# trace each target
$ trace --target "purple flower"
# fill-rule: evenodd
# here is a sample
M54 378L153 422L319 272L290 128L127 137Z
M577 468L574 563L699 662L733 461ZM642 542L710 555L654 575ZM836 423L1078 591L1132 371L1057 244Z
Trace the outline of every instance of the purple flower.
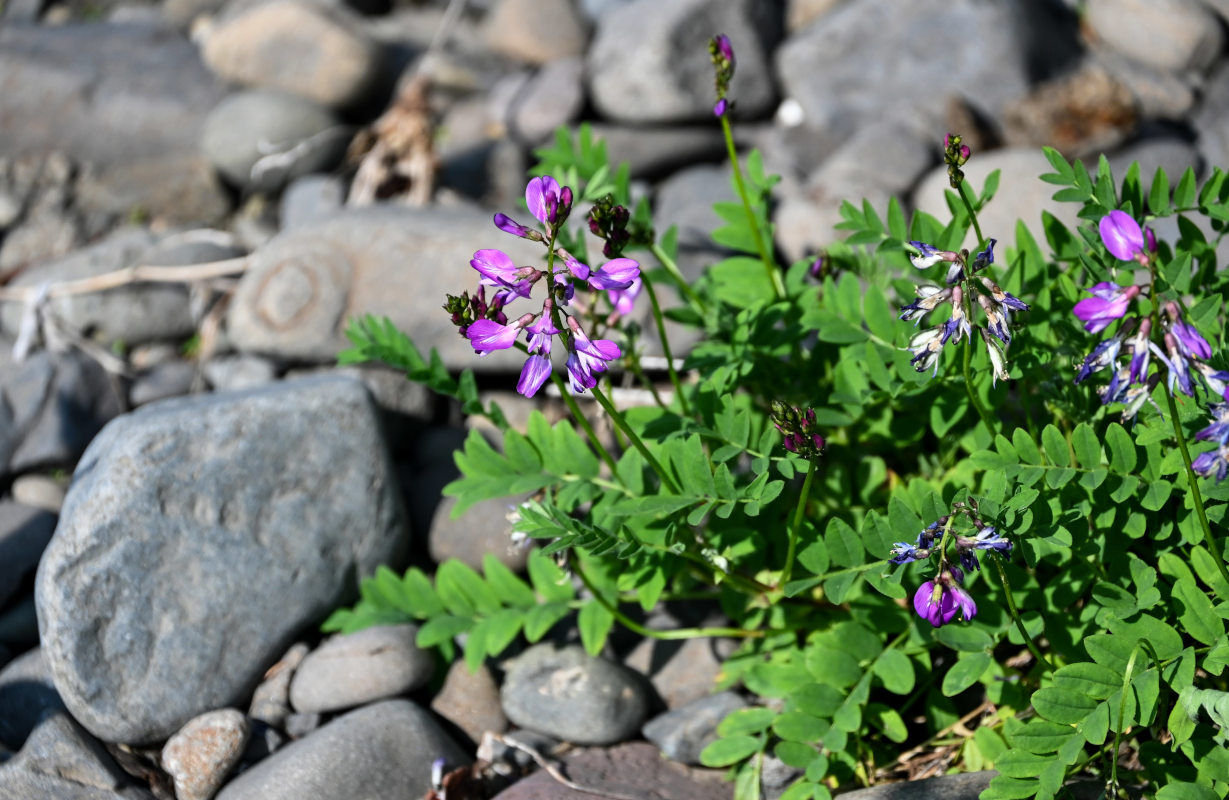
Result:
M542 241L542 236L539 232L529 228L516 222L506 215L501 213L494 214L494 223L500 230L518 237L538 241Z
M548 299L544 304L542 313L538 320L526 328L528 335L528 352L549 356L551 352L552 337L560 332L555 328L550 318L552 301Z
M1194 472L1205 477L1214 477L1218 481L1224 480L1229 473L1229 446L1222 446L1217 449L1200 454L1192 461L1192 468Z
M595 272L589 275L589 284L593 289L622 291L627 290L640 275L639 265L635 260L627 258L616 258L608 262Z
M1123 331L1116 335L1099 343L1086 358L1074 381L1076 384L1080 383L1092 374L1112 364L1117 372L1117 360L1123 340Z
M609 290L607 295L616 312L622 315L627 315L633 310L635 302L643 287L641 279L637 276L626 290Z
M735 58L731 42L727 35L723 34L718 34L713 40L719 53L729 63L732 70L735 63Z
M933 310L951 297L952 289L933 286L921 286L917 288L918 298L908 305L901 308L899 319L904 320L915 320L915 326L925 314Z
M1229 403L1213 403L1208 407L1214 421L1195 435L1195 439L1199 441L1212 441L1224 446L1229 444Z
M1205 363L1200 362L1195 365L1206 388L1213 394L1220 396L1229 402L1229 371L1216 370Z
M723 97L715 103L713 109L713 113L715 117L720 118L725 116L729 109L729 101Z
M959 254L951 251L942 251L926 243L918 241L910 241L909 244L918 250L920 254L910 254L910 261L916 269L926 269L940 262L954 262L959 258Z
M612 341L603 339L590 340L573 317L568 317L567 322L572 334L572 340L570 344L570 353L566 363L573 391L578 393L596 385L595 373L607 371L607 362L622 357L621 349Z
M935 627L951 622L959 611L967 622L977 613L976 604L968 593L945 576L941 575L934 580L921 584L914 597L914 607L919 616Z
M997 242L995 238L987 239L987 245L985 249L976 254L972 266L972 271L977 272L987 267L994 262L994 258L993 249Z
M1151 319L1146 317L1140 321L1139 328L1130 345L1132 354L1130 365L1130 383L1143 383L1146 378L1149 364L1150 346Z
M899 565L912 562L918 560L924 560L930 556L930 552L928 549L920 548L905 542L897 542L890 552L893 556L889 561L893 564Z
M1191 373L1190 360L1178 340L1171 332L1167 332L1163 338L1170 358L1165 362L1169 372L1168 386L1172 395L1175 381L1183 393L1194 397L1194 387Z
M1197 359L1206 359L1211 357L1211 349L1209 344L1193 326L1181 319L1173 322L1171 329L1180 347L1188 358Z
M1126 261L1146 259L1145 244L1145 237L1139 225L1131 216L1120 210L1114 210L1100 220L1099 227L1101 238L1107 250L1119 260ZM1151 249L1155 249L1155 238L1150 235L1148 244Z
M479 355L484 355L495 350L506 349L512 347L521 330L533 320L534 314L528 314L505 326L491 320L483 319L477 320L468 327L466 336L470 341L472 346Z
M533 397L549 377L553 368L548 357L537 355L531 355L526 361L522 369L517 385L517 392L526 397Z
M1029 310L1029 306L1017 298L1008 293L987 277L983 276L980 279L982 284L990 293L995 303L1011 310L1020 311L1024 311Z
M497 287L506 287L527 276L522 268L517 266L508 255L497 249L484 249L475 252L470 262L471 266L479 272L483 277L480 283Z
M1073 313L1085 323L1084 328L1091 333L1097 333L1108 327L1111 322L1124 316L1132 300L1141 293L1140 287L1135 285L1124 288L1110 282L1102 282L1088 289L1093 296L1080 301L1073 307Z
M559 184L553 177L547 176L531 178L525 189L525 200L532 215L542 223L549 225L557 221L561 190Z
M937 363L938 355L944 344L944 329L940 327L933 327L925 330L915 335L911 341L908 348L913 354L911 362L917 372L923 372L933 365L935 369L933 374L937 375L938 367Z

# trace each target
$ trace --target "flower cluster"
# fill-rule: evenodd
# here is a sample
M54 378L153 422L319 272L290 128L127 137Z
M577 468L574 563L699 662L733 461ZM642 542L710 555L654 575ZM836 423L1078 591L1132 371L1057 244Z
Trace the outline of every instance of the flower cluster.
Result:
M914 595L914 607L919 616L937 627L952 621L959 612L966 621L977 613L976 603L962 586L965 573L978 570L981 566L976 551L991 551L1010 557L1013 545L980 517L976 502L971 500L967 503L955 503L950 514L942 517L929 525L920 532L915 543L897 542L891 551L890 563L899 565L917 561L929 560L935 552L939 553L939 569L934 578L922 584ZM956 516L966 516L975 528L973 535L952 534L952 529ZM954 542L959 566L949 563L946 551L949 541Z
M1224 480L1229 474L1229 397L1226 397L1226 402L1213 403L1208 406L1213 420L1208 426L1196 434L1195 440L1212 442L1217 446L1213 449L1196 457L1192 463L1192 469L1198 474L1208 477L1215 477L1217 481Z
M783 436L783 445L787 451L812 459L818 458L825 446L825 439L819 432L814 409L803 410L788 406L778 401L773 401L771 418L775 427Z
M1005 347L1011 343L1011 312L1028 310L1029 306L1005 291L986 275L976 275L994 263L993 249L997 240L989 239L986 248L969 260L969 251L943 251L919 240L908 243L919 252L910 256L912 264L919 269L926 269L940 263L947 263L946 287L927 285L917 288L918 299L901 308L900 319L917 321L944 303L950 304L952 314L944 323L921 331L912 338L908 348L913 354L911 361L916 371L923 372L932 367L937 375L939 354L949 342L958 342L965 336L972 337L971 309L975 302L982 309L986 322L977 329L988 351L995 381L1008 378L1005 365Z
M727 98L730 82L733 76L735 67L735 58L729 38L724 34L718 34L709 42L709 49L715 71L715 84L717 100L713 110L714 115L719 118L723 117L733 108L733 101Z
M1172 300L1159 304L1161 314L1127 316L1135 300L1145 295L1146 287L1135 285L1122 286L1106 280L1087 289L1090 295L1074 305L1073 312L1088 333L1100 333L1119 320L1124 320L1112 335L1098 343L1078 367L1075 383L1081 383L1092 375L1109 367L1109 381L1097 390L1104 404L1121 403L1125 405L1123 418L1128 420L1134 417L1160 381L1159 372L1149 373L1153 357L1165 370L1167 390L1172 395L1176 389L1189 396L1195 396L1195 385L1200 382L1212 393L1223 396L1229 372L1215 370L1207 362L1211 355L1210 343L1186 320L1179 304ZM1101 219L1099 229L1102 241L1109 252L1121 261L1134 261L1148 267L1155 259L1156 239L1150 230L1144 230L1125 212L1114 210Z
M532 397L552 374L552 340L558 335L568 353L566 364L572 390L578 393L597 385L597 375L608 370L608 363L623 356L620 349L612 340L590 339L574 316L564 312L573 300L577 285L596 291L607 291L617 311L629 312L641 285L639 263L629 258L614 258L595 271L555 244L559 231L572 209L573 192L550 177L531 178L524 193L529 210L545 231L523 225L502 214L494 215L495 226L508 234L544 244L548 253L546 270L517 265L510 256L495 248L476 251L470 264L480 275L480 287L474 298L449 296L445 308L479 355L513 347L524 331L528 356L516 388L525 397ZM546 278L547 294L538 313L527 312L509 322L504 308L519 299L530 299L534 287ZM488 286L494 293L488 304L485 293Z
M964 173L960 168L966 163L971 153L969 146L963 144L961 136L949 132L944 139L944 161L947 166L947 171L951 188L959 190L960 185L964 179Z

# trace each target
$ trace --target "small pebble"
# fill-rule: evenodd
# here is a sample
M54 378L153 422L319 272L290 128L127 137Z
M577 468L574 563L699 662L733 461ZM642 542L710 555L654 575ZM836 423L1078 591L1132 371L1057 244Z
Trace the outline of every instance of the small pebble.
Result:
M250 734L248 719L236 709L219 709L195 717L168 740L162 751L162 766L174 780L177 800L209 800L221 786L226 776L243 754Z

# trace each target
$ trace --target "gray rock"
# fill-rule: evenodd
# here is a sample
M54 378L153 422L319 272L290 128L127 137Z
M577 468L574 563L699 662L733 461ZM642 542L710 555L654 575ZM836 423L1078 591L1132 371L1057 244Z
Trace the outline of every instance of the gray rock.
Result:
M221 23L209 33L202 46L203 59L215 73L230 82L246 86L288 92L329 108L344 108L364 102L384 78L385 59L381 47L365 35L353 16L340 7L295 0L275 0L249 7Z
M462 660L456 660L449 669L443 684L431 702L430 708L437 714L458 727L474 742L482 742L486 732L500 734L507 730L508 722L500 706L498 685L486 665L481 665L477 672L471 672Z
M510 58L534 64L544 64L563 58L583 55L587 37L586 26L571 0L496 0L488 11L483 24L483 36L487 47L492 51Z
M556 59L547 64L524 85L523 89L514 96L508 125L518 139L531 145L538 145L550 138L558 126L574 123L584 106L583 61L578 57Z
M722 692L703 697L685 705L657 716L645 724L642 729L643 736L653 743L669 758L686 764L699 764L699 754L706 746L717 738L716 727L731 712L746 707L747 703L742 697L732 692Z
M1006 111L1002 119L1005 143L1009 146L1037 148L1051 146L1070 157L1093 156L1120 144L1138 128L1140 114L1134 93L1106 67L1096 60L1086 60L1076 69L1040 85Z
M301 642L293 645L272 668L266 671L264 678L254 693L248 714L253 719L275 727L282 726L287 716L291 713L289 697L290 682L295 671L309 651L309 646Z
M161 6L163 14L168 24L180 31L189 32L198 19L208 19L220 12L226 4L226 0L166 0Z
M212 359L204 364L202 369L206 379L216 391L236 391L266 385L276 380L276 367L270 360L256 356L241 356L223 356Z
M250 733L248 719L236 709L220 709L196 716L168 740L161 751L161 766L174 780L176 800L209 800L221 786L227 775L243 755Z
M331 175L309 174L295 179L289 183L281 197L279 211L280 222L283 229L304 227L316 224L333 216L342 210L345 197L345 187L339 178Z
M515 724L552 735L576 744L612 744L625 740L638 730L647 713L648 701L643 680L627 668L604 659L591 657L580 647L575 645L559 648L552 644L544 643L533 646L506 664L505 680L500 692L505 716Z
M289 696L292 707L299 713L328 712L349 708L402 694L425 684L434 672L434 657L431 651L421 649L414 643L419 626L408 624L376 626L352 633L331 638L304 658L291 679Z
M720 128L711 124L700 126L645 127L604 124L593 124L592 129L595 139L602 139L606 144L610 164L628 163L631 178L656 178L682 167L726 157L726 146Z
M405 699L381 701L340 716L310 735L286 745L227 784L217 796L217 800L298 800L304 798L361 797L373 800L390 800L423 795L431 786L431 761L443 757L450 765L468 764L469 757L441 728L429 713Z
M0 248L0 271L6 272L68 254L85 240L82 221L73 207L73 198L78 171L71 159L61 152L45 154L29 154L13 158L0 158L0 184L5 198L2 228L6 229Z
M771 111L776 95L771 73L770 55L783 30L782 9L780 3L749 0L679 0L665 5L655 0L636 0L613 10L601 18L588 57L589 86L594 103L602 114L617 121L636 124L710 120L715 101L713 72L707 48L712 35L723 32L730 37L738 63L729 94L736 101L735 115L758 116Z
M478 275L468 264L476 249L498 246L521 263L532 263L543 251L527 242L497 232L488 213L463 209L373 207L344 213L313 228L284 232L251 256L251 265L239 283L228 317L228 331L235 346L242 351L295 360L334 361L338 352L350 345L342 333L352 317L367 313L387 316L425 352L435 346L448 366L520 370L517 359L476 358L468 342L459 335L440 306L445 294L475 289Z
M1132 162L1138 161L1140 165L1140 175L1144 184L1150 186L1151 180L1158 167L1163 168L1172 182L1176 182L1182 173L1189 167L1193 167L1198 176L1202 168L1199 150L1191 143L1175 137L1159 137L1140 140L1107 155L1116 180L1120 182Z
M1179 74L1157 69L1124 56L1107 47L1101 46L1094 49L1094 57L1099 64L1125 86L1135 98L1141 116L1146 118L1181 119L1186 118L1198 101L1201 81L1197 80L1189 73Z
M786 27L788 32L792 33L802 29L843 2L845 0L786 0Z
M6 797L15 800L41 800L46 797L67 800L151 800L153 795L141 788L134 786L131 778L121 770L99 742L91 737L64 712L52 712L45 716L33 731L19 753L0 767L0 786L4 787Z
M661 758L659 751L651 743L635 742L610 748L578 750L566 755L562 769L570 778L583 786L613 795L659 798L663 800L728 800L733 797L733 783L724 780L719 771L687 769ZM493 800L592 800L594 793L570 788L560 783L544 771L538 771L497 794Z
M321 727L322 715L316 712L310 713L290 713L284 718L283 727L287 736L295 740L304 738Z
M36 23L45 9L47 4L46 0L14 0L5 4L0 14L6 24L21 24Z
M71 467L103 425L121 411L121 400L108 374L92 359L77 352L58 354L43 351L33 355L23 362L0 366L0 409L11 413L11 424L0 428L0 440L7 433L12 437L7 447L0 441L0 454L9 449L8 465L0 465L0 471L11 474L45 466Z
M995 770L948 775L920 780L885 784L844 793L840 796L852 800L974 800L988 787L990 782L998 774Z
M282 654L297 632L353 597L356 581L383 563L398 563L406 545L404 513L392 476L374 405L360 383L342 378L317 378L243 392L170 400L144 407L106 427L80 461L61 516L60 525L40 564L35 586L45 654L66 704L82 724L107 741L138 743L162 740L197 713L238 703L255 687L266 665Z
M678 708L708 696L721 669L723 659L718 652L719 640L695 638L678 641L662 640L645 637L624 659L625 665L648 678L657 693L670 709ZM682 627L676 624L669 627Z
M1084 7L1083 20L1096 37L1112 48L1133 59L1158 69L1176 72L1190 70L1203 71L1210 67L1222 50L1224 39L1221 27L1213 12L1196 0L1088 0Z
M231 212L232 200L205 155L194 149L189 152L150 156L142 160L100 165L86 164L78 181L75 199L78 207L85 214L124 219L139 215L158 225L217 224Z
M186 285L167 283L136 283L100 292L92 292L52 298L48 304L55 315L73 329L91 334L96 340L109 344L119 341L129 346L150 341L185 338L195 332L189 305L189 294ZM13 286L27 287L86 278L131 266L149 263L146 259L157 239L147 229L128 227L116 231L100 242L60 259L24 271L11 282ZM17 330L23 309L20 304L6 303L0 310L0 324L7 330Z
M1198 136L1198 145L1207 163L1213 165L1229 165L1229 64L1224 64L1215 70L1206 84L1202 104L1191 119L1191 124Z
M50 672L39 648L34 648L15 658L0 671L0 746L13 750L20 749L39 722L49 712L64 711L65 707L54 686Z
M288 738L272 726L260 721L255 721L251 724L252 732L240 762L241 766L248 766L266 758L282 747Z
M869 122L888 118L907 123L921 136L940 137L948 98L961 97L993 118L1026 92L1029 84L1025 68L1028 53L1022 42L1014 3L983 3L976 0L920 0L903 5L893 0L865 0L841 5L789 38L776 52L776 67L784 94L800 103L805 123L821 129L846 126L859 128ZM960 47L943 48L953 31L965 32ZM943 50L943 58L934 58L936 49Z
M57 519L56 514L42 509L7 500L0 500L0 609L16 593L24 577L34 571L42 554L54 531Z
M196 366L189 361L175 360L159 364L137 377L129 393L130 404L135 407L162 400L187 394L191 391L197 372Z
M1041 212L1048 211L1073 230L1078 223L1078 205L1053 201L1054 187L1039 180L1039 175L1054 171L1041 152L1032 148L1006 148L977 154L963 168L970 188L979 193L989 173L996 169L1001 171L1000 188L994 200L978 216L984 236L1000 239L1000 248L1014 241L1016 219L1022 220L1038 242L1045 242L1045 236L1041 224ZM935 215L942 221L950 217L943 193L950 189L945 167L938 166L922 179L913 195L914 207ZM971 230L964 247L976 247L975 236Z
M252 90L233 94L212 110L204 124L202 147L205 154L227 180L238 186L256 190L273 191L300 175L332 169L343 155L349 139L349 132L329 110L308 99L281 91Z
M67 479L61 480L48 475L29 473L18 477L12 483L9 491L14 502L18 503L58 514L63 503L67 485Z
M711 233L725 224L712 208L715 202L734 202L736 196L731 184L731 171L727 166L699 165L681 170L660 183L657 187L654 203L653 225L660 236L672 226L678 227L678 256L676 261L684 275L693 278L698 277L703 267L724 257L730 252L712 242Z
M489 553L506 566L515 571L524 571L529 550L514 544L510 537L510 524L506 516L516 505L511 498L501 498L479 502L468 508L462 516L453 519L452 512L456 505L456 498L445 497L438 504L428 530L428 542L431 558L438 563L451 559L456 559L476 569L481 569L484 554Z
M803 774L803 770L788 765L772 754L767 754L763 760L761 768L761 787L765 800L777 800L796 779Z

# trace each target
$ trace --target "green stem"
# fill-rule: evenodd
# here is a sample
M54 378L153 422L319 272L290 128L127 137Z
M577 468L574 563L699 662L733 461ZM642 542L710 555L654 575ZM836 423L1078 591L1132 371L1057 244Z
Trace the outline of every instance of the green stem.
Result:
M1171 391L1164 390L1170 414L1170 418L1183 460L1186 476L1199 521L1203 530L1206 544L1223 579L1229 584L1229 572L1220 549L1217 545L1213 536L1198 483L1197 477L1193 470L1192 462L1186 440L1179 421L1177 407Z
M965 183L962 181L958 186L958 194L969 215L972 224L978 241L977 250L981 251L984 247L985 240L982 234L974 208L966 193Z
M704 301L694 292L686 278L682 274L677 265L656 242L650 246L650 251L672 278L681 292L689 302L701 311L707 311L707 307ZM642 280L646 285L650 282L642 275Z
M639 362L639 358L631 357L626 362L628 367L638 380L651 394L656 404L663 409L668 408L660 395L656 387L645 373Z
M996 553L988 551L987 556L994 564L998 573L1011 616L1027 647L1039 664L1043 665L1050 673L1054 672L1054 667L1039 650L1028 633L1019 612L1004 569Z
M729 157L731 162L735 184L747 216L748 222L761 260L766 270L777 299L783 299L785 295L785 288L780 272L766 246L748 196L737 155L731 129L727 118L723 115L720 119Z
M971 402L990 435L991 442L994 441L997 433L995 425L980 400L971 380L971 360L974 343L973 336L967 336L967 346L964 350L963 365L963 373L966 389Z
M664 487L672 494L678 495L682 493L670 475L646 447L639 437L627 424L622 414L618 412L610 401L598 386L594 386L591 390L594 397L610 417L615 426L624 434L635 449L641 454L652 469L656 472Z
M789 582L794 564L798 537L817 467L815 461L811 459L798 499L788 534L788 544L786 560L782 572L779 585L784 586Z
M635 633L652 638L666 640L712 637L752 638L764 638L769 631L719 627L678 629L672 630L654 630L639 624L624 615L610 602L601 593L581 568L579 561L574 552L569 554L569 564L573 573L577 575L596 601L602 606L622 625Z
M690 411L679 377L675 368L662 313L655 291L650 281L642 279L642 284L649 297L655 323L665 359L669 376L672 383L682 412L684 416L690 416ZM658 395L654 389L655 398ZM657 399L660 405L660 398Z
M559 375L552 371L551 377L568 407L574 419L579 423L598 455L607 465L615 479L619 480L615 461L598 436L570 393L563 380Z

